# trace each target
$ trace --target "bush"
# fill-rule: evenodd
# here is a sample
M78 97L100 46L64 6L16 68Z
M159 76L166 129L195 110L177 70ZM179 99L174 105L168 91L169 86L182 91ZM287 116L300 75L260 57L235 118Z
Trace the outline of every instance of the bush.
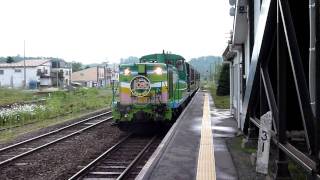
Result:
M67 92L65 91L60 91L52 93L47 99L45 105L20 105L16 107L5 110L0 111L0 126L16 126L17 124L22 125L30 122L34 122L42 120L50 119L72 113L76 113L87 110L94 110L100 108L105 107L110 105L112 95L110 92L103 89L97 89L94 88L90 89L79 89L72 91Z
M225 96L230 94L230 79L229 81L230 77L229 66L228 64L223 64L222 68L220 72L219 80L218 81L217 92L216 92L218 96Z

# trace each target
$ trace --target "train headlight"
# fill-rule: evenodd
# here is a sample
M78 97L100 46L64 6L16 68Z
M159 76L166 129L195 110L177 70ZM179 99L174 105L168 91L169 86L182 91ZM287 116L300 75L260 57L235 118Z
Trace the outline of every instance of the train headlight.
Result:
M158 75L162 75L163 71L162 68L158 67L153 71Z
M126 76L130 75L131 72L129 68L126 68L124 71L124 75Z

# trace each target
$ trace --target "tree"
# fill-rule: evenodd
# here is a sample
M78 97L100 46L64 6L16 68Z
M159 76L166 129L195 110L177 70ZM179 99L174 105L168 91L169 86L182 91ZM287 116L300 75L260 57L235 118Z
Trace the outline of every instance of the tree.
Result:
M214 68L213 75L214 83L217 84L219 83L220 76L222 69L222 65L223 67L222 63L216 63L215 65L214 63Z
M227 64L223 64L222 68L220 72L220 76L218 81L218 85L216 94L219 96L223 96L231 94L230 93L230 85L229 78L230 80L229 69L229 65Z
M14 61L13 57L8 56L6 60L7 63L13 63Z
M108 67L109 62L107 61L103 62L102 61L101 65L107 67Z
M74 72L79 71L83 69L83 66L81 62L72 62L72 72Z
M210 77L209 76L217 72L216 66L220 66L218 65L222 63L222 58L218 56L202 56L204 57L193 58L187 63L191 64L201 75L201 77L202 79L206 77L207 79L208 77L211 79L213 77ZM218 79L215 77L214 77L214 78ZM211 70L211 73L210 72Z
M140 58L131 56L125 59L121 58L120 61L121 64L125 64L138 63L139 61L139 59Z

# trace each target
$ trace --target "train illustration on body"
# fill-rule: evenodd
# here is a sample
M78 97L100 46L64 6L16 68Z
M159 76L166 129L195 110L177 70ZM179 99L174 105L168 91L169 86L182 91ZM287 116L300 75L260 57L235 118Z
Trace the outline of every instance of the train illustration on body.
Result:
M198 89L200 85L200 74L189 64L185 60L182 56L174 54L163 53L157 54L153 54L144 56L139 59L139 63L125 64L120 64L119 69L119 84L117 89L118 93L116 98L113 102L113 118L119 126L137 123L156 122L173 122L175 117L180 113L194 94Z

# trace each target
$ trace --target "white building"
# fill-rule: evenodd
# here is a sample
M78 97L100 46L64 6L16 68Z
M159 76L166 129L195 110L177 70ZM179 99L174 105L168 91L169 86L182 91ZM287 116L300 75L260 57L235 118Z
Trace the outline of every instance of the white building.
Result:
M231 64L231 100L232 111L241 129L246 136L245 140L242 145L252 147L258 147L257 156L264 160L259 163L258 159L256 170L274 179L292 179L288 169L288 163L295 162L301 171L309 179L318 179L320 162L319 153L319 112L320 102L319 83L320 58L319 53L320 21L319 14L320 5L319 1L299 1L281 0L277 1L267 0L229 0L231 6L230 13L234 17L233 32L229 43L223 55L224 61ZM270 162L274 168L268 169L269 152L270 154ZM273 150L269 151L270 146Z
M55 86L58 84L59 87L63 87L69 85L71 77L71 70L66 67L62 67L55 65L57 62L50 59L34 59L30 60L22 61L14 63L0 63L0 87L23 88L25 84L27 88L34 88ZM57 84L57 77L58 76L59 81Z
M229 43L226 49L223 54L224 61L230 63L230 79L231 83L230 85L231 91L230 95L231 101L231 111L235 118L237 119L239 128L243 129L244 124L243 109L243 97L245 93L245 88L247 84L247 78L249 77L250 73L251 55L252 57L253 48L258 29L258 25L263 18L260 17L261 11L267 8L262 6L263 1L232 0L229 0L231 7L230 15L234 16L233 29Z
M52 60L51 63L51 76L52 86L63 88L70 85L71 81L72 74L72 70L71 65L69 68L69 63L68 65L65 61L57 60Z

